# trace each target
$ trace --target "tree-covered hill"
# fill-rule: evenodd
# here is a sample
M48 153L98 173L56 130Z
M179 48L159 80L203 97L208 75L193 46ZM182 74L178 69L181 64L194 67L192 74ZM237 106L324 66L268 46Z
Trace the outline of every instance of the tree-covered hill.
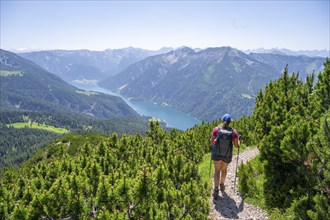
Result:
M11 127L7 127L6 125L2 124L0 128L0 159L1 157L0 166L0 174L5 167L18 165L34 155L38 149L46 146L62 135L56 134L56 133L38 129L31 129L27 127L26 128L18 129Z
M18 56L17 55L0 49L0 65L1 93L1 111L17 109L49 113L56 113L70 115L82 114L87 115L91 115L99 118L140 117L137 113L124 102L121 98L100 93L93 93L80 90L66 83L58 77L46 71L32 62Z
M0 113L0 153L1 157L0 166L0 174L4 167L10 166L17 166L33 155L39 149L48 145L56 139L63 135L55 134L57 133L43 131L38 129L34 129L27 126L25 128L19 129L7 126L14 123L32 123L43 124L47 126L51 126L68 130L72 133L80 134L93 133L107 134L116 132L120 135L127 134L144 133L148 128L146 121L146 119L137 119L133 120L130 118L106 119L100 119L89 116L71 116L56 114L48 114L36 112L22 111L8 111Z

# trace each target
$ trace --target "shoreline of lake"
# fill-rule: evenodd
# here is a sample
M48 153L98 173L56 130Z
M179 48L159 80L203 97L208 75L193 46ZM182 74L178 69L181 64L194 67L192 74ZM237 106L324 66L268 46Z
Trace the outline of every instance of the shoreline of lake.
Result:
M166 123L166 127L172 128L176 128L181 130L185 130L190 128L198 124L201 124L201 120L198 119L186 113L182 112L167 104L163 103L159 104L149 101L138 101L131 98L128 98L121 95L113 92L105 88L95 85L84 84L70 83L74 86L80 89L99 92L111 95L120 97L132 108L139 114L142 116L152 117L161 119L162 121Z

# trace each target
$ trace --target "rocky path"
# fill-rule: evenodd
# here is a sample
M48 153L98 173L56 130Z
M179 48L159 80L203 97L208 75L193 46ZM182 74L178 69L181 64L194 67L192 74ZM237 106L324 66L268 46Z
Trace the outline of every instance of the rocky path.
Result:
M219 192L219 197L215 200L211 195L210 199L210 203L211 209L209 214L211 219L219 220L222 219L234 219L255 220L259 220L268 219L267 214L259 208L249 204L245 203L243 198L240 195L238 191L234 189L235 170L236 168L237 158L235 154L232 161L228 167L228 171L225 183L225 192ZM239 165L241 162L246 163L250 159L256 156L259 152L257 148L253 149L248 149L243 152L240 152L239 159ZM236 182L236 187L238 182L238 176Z

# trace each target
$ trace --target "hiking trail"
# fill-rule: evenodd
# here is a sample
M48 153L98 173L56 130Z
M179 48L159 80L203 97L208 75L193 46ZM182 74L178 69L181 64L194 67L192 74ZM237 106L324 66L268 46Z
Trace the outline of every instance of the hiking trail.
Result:
M213 199L212 192L211 190L210 205L211 207L209 215L210 218L215 220L230 219L259 220L269 219L266 213L258 207L245 203L238 190L234 190L235 170L236 172L237 155L234 155L232 161L229 165L227 175L225 182L225 192L220 191L218 199ZM260 153L257 148L252 149L248 147L244 152L240 152L238 164L245 163ZM236 182L236 189L238 182L238 176ZM212 182L213 180L213 174L212 176Z

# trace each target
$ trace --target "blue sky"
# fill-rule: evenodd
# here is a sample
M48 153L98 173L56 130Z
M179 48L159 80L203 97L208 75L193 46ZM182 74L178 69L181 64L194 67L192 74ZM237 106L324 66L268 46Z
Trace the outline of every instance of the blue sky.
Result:
M82 49L99 50L121 48L130 46L155 50L164 47L173 47L188 46L194 48L229 46L244 50L249 49L265 48L269 49L276 47L294 50L330 49L329 0L295 1L29 1L1 0L1 48L9 50L25 48L32 49Z

